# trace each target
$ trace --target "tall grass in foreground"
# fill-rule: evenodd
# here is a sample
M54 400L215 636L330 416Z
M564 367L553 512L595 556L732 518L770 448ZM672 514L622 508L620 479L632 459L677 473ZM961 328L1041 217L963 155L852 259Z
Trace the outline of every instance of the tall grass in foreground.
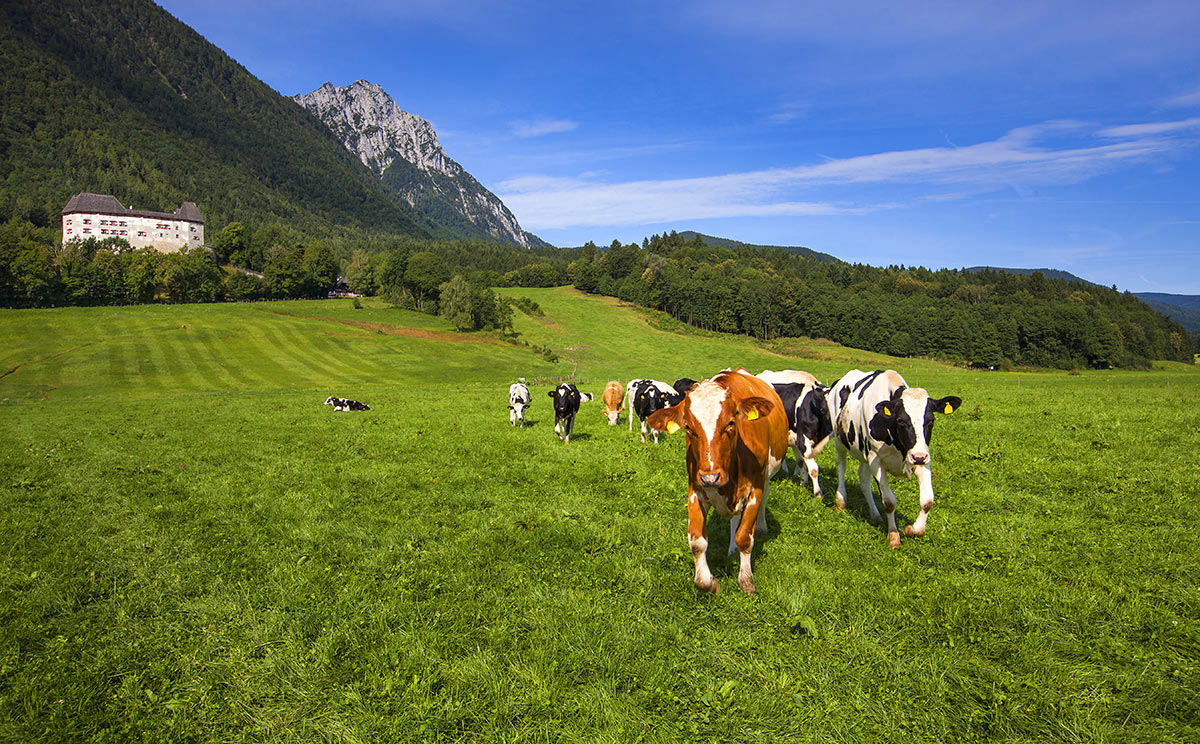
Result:
M526 430L508 427L505 395L512 378L561 376L573 357L595 393L611 378L704 376L727 364L808 368L830 381L851 366L885 366L889 360L817 343L797 342L805 356L782 356L740 339L676 336L652 330L631 311L559 290L523 291L547 309L546 319L518 318L522 338L563 351L565 362L550 366L524 347L442 340L436 320L376 307L354 312L346 302L3 313L0 393L0 739L19 741L392 741L1192 741L1200 738L1200 557L1197 547L1197 371L1175 364L1168 373L1004 374L967 372L922 361L890 360L915 384L965 399L961 411L937 421L933 442L936 500L928 535L890 551L879 526L868 522L851 468L849 512L838 513L783 477L772 482L767 538L754 556L758 596L735 592L735 563L712 559L727 592L715 597L696 595L686 544L682 439L644 447L624 426L607 427L597 404L584 405L569 448L556 440L545 386L536 387ZM319 404L331 393L368 401L369 414L337 414ZM917 510L915 483L896 484L904 524ZM727 523L714 515L709 536L716 547L727 543ZM827 494L835 479L832 450L820 458ZM431 332L433 336L393 334L391 324Z

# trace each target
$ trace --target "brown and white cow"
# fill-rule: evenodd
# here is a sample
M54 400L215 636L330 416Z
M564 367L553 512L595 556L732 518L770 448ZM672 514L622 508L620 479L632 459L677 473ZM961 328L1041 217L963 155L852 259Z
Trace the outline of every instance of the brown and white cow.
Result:
M688 503L688 538L695 565L694 582L699 589L717 593L720 585L712 576L707 563L707 517L710 506L731 520L729 555L736 549L740 554L739 584L747 594L756 591L750 562L756 532L766 532L765 507L770 478L779 469L788 448L788 422L781 401L771 386L740 368L736 371L726 370L693 386L679 404L652 413L647 421L654 430L672 432L684 429L687 439Z
M895 520L896 498L888 483L888 475L910 477L915 475L918 483L921 510L915 522L905 528L905 536L921 536L925 533L927 516L933 505L934 497L931 475L931 456L930 446L935 414L949 414L961 406L961 399L955 395L934 399L922 388L910 388L895 370L879 370L868 373L853 369L834 385L829 397L836 434L838 482L836 506L844 510L846 501L845 469L847 452L859 460L859 483L872 521L881 521L875 504L871 484L872 478L878 482L886 515L889 544L894 549L901 544Z
M604 413L607 417L610 426L614 425L618 422L619 414L623 410L625 398L625 387L621 385L618 381L609 381L606 385L603 394L603 401Z

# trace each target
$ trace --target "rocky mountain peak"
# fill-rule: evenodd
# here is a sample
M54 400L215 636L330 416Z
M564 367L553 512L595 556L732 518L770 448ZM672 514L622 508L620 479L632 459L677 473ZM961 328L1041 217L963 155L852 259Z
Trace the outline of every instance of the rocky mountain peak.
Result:
M326 123L361 161L380 176L398 155L422 170L432 170L454 176L462 172L462 167L448 158L438 141L436 133L428 121L402 110L382 87L364 80L359 80L349 86L339 87L327 82L312 93L294 96L295 101Z
M364 80L359 80L349 86L340 87L328 82L310 93L293 96L295 101L326 124L351 152L383 179L385 184L410 204L422 210L432 220L458 236L510 242L529 248L537 239L521 229L515 218L503 203L446 154L429 122L420 117L402 110L382 87Z

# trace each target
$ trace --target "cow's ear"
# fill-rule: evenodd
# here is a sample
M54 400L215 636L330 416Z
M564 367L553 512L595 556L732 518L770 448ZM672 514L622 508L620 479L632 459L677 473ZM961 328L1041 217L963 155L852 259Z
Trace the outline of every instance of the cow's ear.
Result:
M740 407L740 415L747 421L754 421L762 417L766 417L774 410L775 406L773 402L768 399L756 396L748 398L742 401Z
M555 391L552 390L547 393L548 397L552 397L551 398L555 397Z
M669 433L674 433L683 427L683 406L680 404L653 412L646 420L649 427L657 431L663 431Z
M899 406L898 402L891 400L883 401L876 405L876 411L877 415L890 419L895 417Z
M933 410L938 413L950 414L962 405L961 398L954 396L946 396L946 397L932 401Z

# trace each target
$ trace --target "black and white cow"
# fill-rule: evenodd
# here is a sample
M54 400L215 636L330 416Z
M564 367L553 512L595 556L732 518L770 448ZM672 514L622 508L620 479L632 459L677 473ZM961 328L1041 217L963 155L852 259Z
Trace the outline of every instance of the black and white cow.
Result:
M845 508L846 494L844 475L847 451L859 460L859 482L872 520L879 521L880 515L875 505L871 484L872 477L878 482L887 519L889 545L895 549L901 542L894 515L896 499L888 483L887 475L917 477L921 510L915 522L904 529L907 536L922 536L925 532L927 517L934 500L931 473L930 441L936 413L950 414L961 405L961 399L955 395L934 399L922 388L909 388L901 376L893 370L878 370L870 373L854 370L845 375L832 389L829 397L836 434L838 485L836 501L838 508Z
M325 400L324 405L333 406L333 411L363 411L370 410L370 406L355 400L352 400L330 396Z
M802 478L811 479L815 498L822 496L816 459L829 440L834 428L826 395L829 390L821 385L811 373L793 370L774 371L765 370L756 376L772 385L782 402L787 413L790 431L789 441L796 464L796 473L803 473Z
M691 378L679 378L671 385L676 391L682 395L686 395L698 382Z
M522 383L515 383L510 386L509 395L510 425L516 426L518 424L523 427L525 422L524 417L525 410L531 405L531 397L528 387Z
M568 383L562 383L554 390L548 392L548 396L553 398L553 405L555 412L555 433L568 445L573 431L574 420L581 403L588 402L593 399L593 395L579 392L575 385Z
M634 415L639 419L641 427L641 442L646 443L648 428L646 419L656 411L673 406L682 401L685 395L672 386L664 382L650 379L636 379L627 384L627 398L629 402L629 429L631 433ZM659 441L660 431L649 429L656 445Z

